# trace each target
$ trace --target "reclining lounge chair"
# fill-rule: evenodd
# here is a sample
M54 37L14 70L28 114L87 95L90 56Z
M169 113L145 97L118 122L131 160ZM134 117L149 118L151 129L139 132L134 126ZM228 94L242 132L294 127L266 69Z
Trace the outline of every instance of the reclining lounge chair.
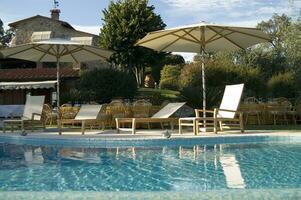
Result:
M102 107L102 105L82 105L79 111L76 115L74 119L62 119L61 121L61 125L79 123L81 124L81 130L83 136L84 134L86 125L100 125L101 121L98 117L100 111Z
M179 118L179 132L181 135L183 126L192 126L194 134L198 135L200 127L203 127L206 131L208 127L213 126L214 133L218 133L218 127L220 131L223 131L223 127L225 122L230 126L239 126L242 133L244 132L243 117L242 112L239 112L238 109L242 94L244 86L244 84L239 84L235 85L226 85L222 101L219 108L215 108L213 111L207 110L203 110L195 109L196 117L184 118ZM204 119L203 115L206 112L206 116ZM219 128L218 126L219 123Z
M136 124L139 123L170 123L171 125L172 130L175 123L177 123L178 119L179 118L171 118L172 115L186 103L184 102L181 103L170 103L168 104L156 113L151 117L147 118L117 118L115 119L116 123L116 127L118 134L120 131L121 130L125 130L124 128L120 128L120 124L127 123L131 123L132 127L129 129L133 132L131 133L134 134L136 133Z
M5 133L7 125L11 127L11 131L12 133L14 131L14 127L21 127L22 134L24 133L25 135L25 128L28 123L31 127L31 131L33 131L35 125L40 125L44 127L45 129L45 125L42 120L42 114L45 97L46 96L27 96L23 114L21 118L22 119L12 119L4 120L3 123L3 132Z

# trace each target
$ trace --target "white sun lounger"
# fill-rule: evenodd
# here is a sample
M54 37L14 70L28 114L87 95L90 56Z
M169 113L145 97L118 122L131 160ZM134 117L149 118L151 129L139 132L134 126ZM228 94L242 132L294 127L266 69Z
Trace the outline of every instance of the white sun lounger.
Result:
M23 131L24 133L25 129L24 123L28 122L31 126L31 130L33 131L34 125L38 123L38 124L42 124L44 128L44 124L42 121L42 115L43 107L45 99L45 96L27 96L23 114L21 118L22 119L14 119L4 120L3 123L3 132L5 132L8 125L11 127L11 131L13 132L15 126L21 126L22 133Z
M182 126L192 126L194 134L197 135L199 132L199 127L201 126L207 128L213 125L214 133L217 133L218 127L219 122L219 127L222 132L223 128L223 123L226 122L228 123L231 122L230 126L238 126L243 134L244 130L243 121L243 116L242 112L239 112L238 109L242 94L244 86L244 84L237 84L235 85L228 85L226 86L220 107L215 109L211 111L209 110L205 110L195 109L196 117L184 118L179 118L179 133L182 134ZM203 117L203 113L206 113L206 118Z
M116 123L116 127L118 134L120 131L121 130L126 130L128 129L120 128L120 124L123 123L131 123L132 125L132 127L128 130L131 130L133 135L134 134L136 133L136 124L139 123L164 123L166 122L171 124L172 130L173 128L174 123L177 123L178 119L179 118L172 118L170 117L186 103L184 102L180 102L182 103L170 103L168 104L152 116L153 117L147 118L117 118L115 119Z
M83 136L85 132L85 127L86 125L90 125L99 124L101 120L98 119L99 112L101 111L102 105L82 105L79 111L74 119L62 119L61 123L62 125L66 124L81 123L81 130Z

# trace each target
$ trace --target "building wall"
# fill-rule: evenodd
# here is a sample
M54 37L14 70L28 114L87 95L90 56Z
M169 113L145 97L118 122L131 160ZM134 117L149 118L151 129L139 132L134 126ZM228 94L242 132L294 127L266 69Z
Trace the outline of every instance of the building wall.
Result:
M0 105L20 105L25 104L26 98L26 94L30 92L31 95L36 96L41 95L45 96L45 103L50 104L51 104L51 94L53 90L54 89L35 89L31 90L0 90Z
M18 45L27 43L31 42L31 37L33 33L33 32L48 31L52 31L53 37L67 38L70 37L90 37L93 35L86 33L77 31L69 27L66 27L59 21L54 20L41 17L37 17L30 20L26 20L16 26L15 31L16 35L13 41L12 40L12 45ZM96 44L97 42L97 37L94 37L93 43Z

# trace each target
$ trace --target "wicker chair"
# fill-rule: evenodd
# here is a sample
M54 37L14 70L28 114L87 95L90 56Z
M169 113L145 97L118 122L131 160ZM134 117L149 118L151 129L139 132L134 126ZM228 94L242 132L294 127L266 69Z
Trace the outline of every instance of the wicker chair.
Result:
M150 104L147 100L141 99L143 100L138 100L134 102L132 108L132 112L133 118L146 118L150 116L150 111L152 106L151 102ZM150 124L151 123L147 122L148 127L150 130Z
M152 104L145 100L138 100L134 102L132 108L133 117L136 118L142 117L141 118L145 117L149 117L150 115L150 111Z
M243 112L245 120L245 124L248 124L248 121L250 116L255 116L257 119L257 124L260 125L261 123L262 113L263 109L261 105L259 103L258 99L257 99L254 97L247 97L249 98L245 98L243 104L240 105L240 109L239 110Z
M284 121L287 125L288 123L288 117L292 117L294 122L295 120L295 112L292 111L292 103L286 99L284 98L277 98L271 103L267 105L267 109L268 113L272 116L273 120L273 124L276 125L277 123L277 121L282 120L281 122L283 125Z
M47 126L47 125L51 126L53 122L53 114L52 110L53 112L52 106L48 104L44 104L43 109L42 116L43 122L44 120L44 125Z

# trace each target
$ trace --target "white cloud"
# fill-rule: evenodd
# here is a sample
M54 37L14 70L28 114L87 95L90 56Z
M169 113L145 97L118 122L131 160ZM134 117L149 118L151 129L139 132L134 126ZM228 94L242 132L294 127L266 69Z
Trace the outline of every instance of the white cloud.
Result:
M76 25L72 25L75 29L80 31L87 32L92 34L99 35L100 31L100 28L102 27L98 26L86 26Z
M278 1L270 0L263 1L261 0L193 0L159 0L167 5L167 9L165 9L165 15L168 20L171 26L175 26L180 25L184 21L189 24L199 22L203 20L209 22L215 23L240 24L251 24L254 26L253 21L258 21L259 22L271 18L274 13L282 14L286 14L292 17L298 16L301 10L301 0L276 0ZM250 19L253 23L247 23Z
M164 1L170 5L170 6L183 9L193 9L191 10L200 9L205 9L205 7L227 7L231 5L231 4L235 4L241 2L241 0L162 0Z
M180 55L184 58L186 62L192 62L194 57L196 54L197 53L188 53L182 52L184 53L171 53L175 55Z

